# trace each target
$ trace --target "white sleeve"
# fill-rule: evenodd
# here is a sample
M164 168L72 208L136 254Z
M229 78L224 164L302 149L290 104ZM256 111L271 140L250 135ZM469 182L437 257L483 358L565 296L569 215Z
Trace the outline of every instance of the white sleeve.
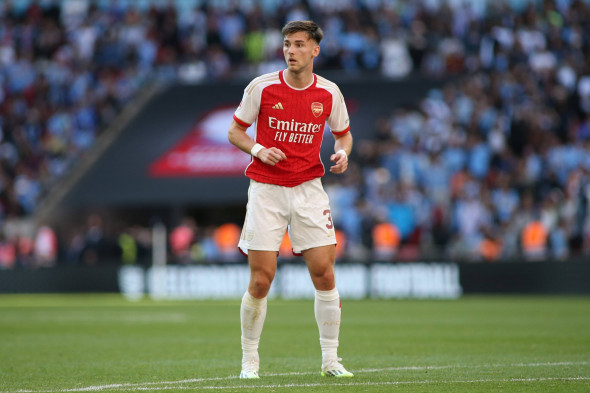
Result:
M332 110L330 116L326 119L327 123L334 134L343 134L349 131L350 127L349 121L349 117L345 102L340 90L336 87L335 89L331 91L332 95Z
M251 82L246 88L241 102L234 114L234 119L242 125L247 127L251 125L255 122L260 110L260 105L261 89L257 86L252 88L253 83Z

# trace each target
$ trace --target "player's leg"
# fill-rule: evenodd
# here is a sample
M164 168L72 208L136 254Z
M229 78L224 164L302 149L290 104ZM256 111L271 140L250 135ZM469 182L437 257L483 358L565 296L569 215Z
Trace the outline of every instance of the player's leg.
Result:
M241 378L258 378L259 363L258 348L267 308L267 296L276 272L277 260L277 254L288 224L288 202L285 198L284 191L282 187L252 181L249 190L247 211L241 238L239 244L240 249L248 255L250 271L250 280L247 292L243 296L240 312L241 323L242 367Z
M250 270L250 280L247 292L243 295L240 311L241 325L242 365L242 370L240 374L240 378L258 378L259 362L258 348L267 310L267 295L269 291L276 272L277 258L276 252L272 251L261 251L249 250L248 255Z
M335 251L335 245L327 245L304 250L301 252L309 271L311 279L316 290L323 291L330 291L335 289L335 277L334 273Z
M335 283L334 267L336 238L329 203L329 199L322 186L320 179L315 179L293 188L294 206L290 234L293 250L302 254L306 262L313 283L316 290L314 308L320 336L320 341L322 352L322 375L345 377L353 377L339 362L337 354L339 332L341 316L340 299Z
M322 352L322 376L346 377L351 377L354 375L349 372L340 364L337 352L339 343L339 334L341 319L341 307L339 294L335 284L334 266L335 254L335 245L328 245L305 250L302 253L308 267L312 281L316 290L315 295L314 310L320 336L320 344Z
M270 251L248 250L248 259L250 270L250 279L248 289L248 293L255 298L260 299L265 298L269 291L275 276L277 267L277 251Z

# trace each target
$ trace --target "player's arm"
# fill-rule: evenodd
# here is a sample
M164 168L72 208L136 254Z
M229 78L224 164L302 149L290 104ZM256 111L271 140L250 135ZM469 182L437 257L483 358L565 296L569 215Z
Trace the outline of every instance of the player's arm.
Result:
M285 154L279 149L274 147L268 148L256 143L246 132L247 128L234 120L233 119L228 132L228 141L241 150L256 157L266 164L274 166L278 162L287 158Z
M330 167L330 172L340 174L346 171L348 167L348 155L351 153L353 144L353 139L352 135L349 131L344 134L340 135L334 132L335 143L334 147L335 153L331 155L330 160L336 164Z

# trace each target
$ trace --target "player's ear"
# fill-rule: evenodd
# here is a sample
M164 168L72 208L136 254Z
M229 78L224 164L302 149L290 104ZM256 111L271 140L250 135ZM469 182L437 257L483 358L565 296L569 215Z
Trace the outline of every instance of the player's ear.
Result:
M319 44L315 44L312 54L314 58L318 56L320 52L320 46Z

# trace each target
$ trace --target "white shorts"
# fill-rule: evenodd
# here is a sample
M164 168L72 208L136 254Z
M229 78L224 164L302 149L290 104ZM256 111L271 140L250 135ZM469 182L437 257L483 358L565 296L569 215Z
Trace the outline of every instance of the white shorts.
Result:
M294 254L300 254L302 250L328 245L336 244L335 232L330 211L329 199L322 186L321 179L317 178L294 187L287 187L263 183L251 180L248 193L248 200L246 216L239 243L240 250L247 255L248 250L278 251L286 231L288 230Z

